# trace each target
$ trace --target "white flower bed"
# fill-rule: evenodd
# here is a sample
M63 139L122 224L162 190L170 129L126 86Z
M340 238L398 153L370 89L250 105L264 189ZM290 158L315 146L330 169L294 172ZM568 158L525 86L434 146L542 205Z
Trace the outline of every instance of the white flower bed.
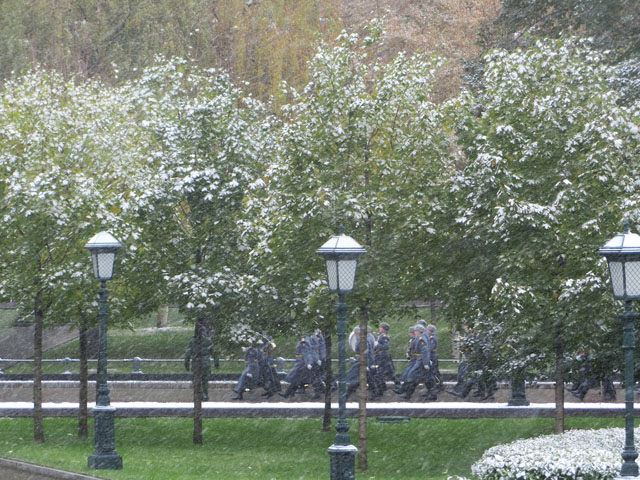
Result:
M546 435L530 439L519 440L509 444L495 446L487 450L480 459L472 465L472 474L482 480L513 480L518 479L543 480L609 480L618 475L623 461L621 455L625 440L624 429L620 428L593 430L572 430L560 435ZM640 427L634 431L636 439L640 433Z

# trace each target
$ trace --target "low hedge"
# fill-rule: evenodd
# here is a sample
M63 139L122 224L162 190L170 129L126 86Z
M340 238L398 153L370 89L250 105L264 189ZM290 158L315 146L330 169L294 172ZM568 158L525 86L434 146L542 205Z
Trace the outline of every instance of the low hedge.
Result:
M515 480L519 479L536 480L609 480L619 475L622 462L621 454L625 440L625 433L623 428L608 428L596 430L571 430L559 435L545 435L534 438L518 440L508 444L495 446L486 450L480 459L472 465L472 474L480 480ZM634 433L637 439L640 432L640 428L636 428Z

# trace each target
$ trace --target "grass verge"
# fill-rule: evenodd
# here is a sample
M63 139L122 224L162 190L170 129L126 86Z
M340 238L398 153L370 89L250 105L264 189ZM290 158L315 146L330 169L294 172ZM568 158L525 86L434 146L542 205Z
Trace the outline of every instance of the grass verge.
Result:
M87 457L93 453L93 439L81 440L77 438L75 419L45 419L45 444L35 444L32 440L33 425L31 419L0 419L0 456L27 461L116 480L184 480L197 478L218 479L261 479L294 480L323 479L329 477L329 457L326 450L333 442L336 431L320 432L320 419L204 419L204 446L192 445L192 421L188 419L116 419L116 450L122 456L124 466L122 471L92 471L87 468ZM356 473L356 480L375 479L395 480L444 479L450 475L470 476L470 466L491 446L553 432L553 419L540 418L536 419L478 419L474 420L414 419L404 424L383 424L371 419L368 425L368 471ZM569 418L566 423L568 428L599 428L620 426L622 419ZM357 424L352 420L352 443L357 441Z

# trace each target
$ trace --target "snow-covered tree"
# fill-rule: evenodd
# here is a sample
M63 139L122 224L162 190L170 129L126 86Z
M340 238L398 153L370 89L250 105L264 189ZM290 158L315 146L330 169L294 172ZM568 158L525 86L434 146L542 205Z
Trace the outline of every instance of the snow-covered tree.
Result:
M32 312L35 326L35 373L34 392L36 441L43 441L41 414L41 351L42 329L47 324L72 321L95 314L97 282L92 278L89 256L83 246L104 224L117 231L122 229L122 214L132 191L131 180L142 173L132 154L139 139L137 123L132 117L132 108L125 98L97 83L76 84L72 81L65 81L55 73L37 71L4 83L0 98L0 210L3 220L0 224L0 267L3 273L0 282L0 294L15 301L22 312Z
M504 375L561 366L565 353L588 349L596 356L608 349L615 318L604 260L595 251L620 229L624 215L638 222L637 195L638 164L635 158L640 142L638 108L620 106L619 94L609 88L612 71L601 54L591 49L585 40L540 41L528 50L495 51L486 58L485 95L477 99L465 94L460 100L461 114L455 117L467 164L451 181L450 223L442 226L449 253L445 281L446 314L462 323L485 323L497 334L495 354ZM555 370L561 394L562 370Z
M140 232L136 245L136 258L128 270L141 292L146 292L152 306L157 307L153 302L175 302L195 325L195 355L199 355L198 343L205 327L215 328L217 334L234 331L246 324L252 314L251 295L256 282L249 256L249 235L245 235L244 208L247 194L256 184L262 173L262 164L269 149L263 144L267 131L263 125L266 115L262 105L233 86L226 74L216 71L202 72L179 61L168 61L147 70L136 84L138 91L152 91L154 108L146 118L144 128L156 134L156 148L147 153L149 163L156 166L152 176L146 180L147 192L139 198L134 221ZM194 358L194 401L198 410L201 400L199 362ZM194 442L202 443L201 425L196 415Z
M326 277L323 261L314 252L343 225L345 232L366 246L367 254L361 259L355 291L348 299L357 314L350 317L366 324L372 318L379 319L406 301L415 299L416 292L425 293L425 279L413 275L415 258L426 246L415 247L411 240L426 228L424 210L431 204L447 158L447 144L440 128L441 118L437 108L430 100L431 83L442 60L425 55L399 55L386 64L369 57L381 44L382 22L372 21L364 36L343 33L332 47L321 45L310 64L310 81L302 92L288 91L291 102L283 108L279 156L265 176L265 198L257 196L248 207L261 213L254 215L264 237L255 252L264 270L261 281L273 300L263 304L274 324L305 334L317 325L330 334L336 320L329 306L333 300L324 286ZM360 448L359 467L366 469L366 448Z
M426 228L423 212L434 199L434 185L440 181L447 154L447 144L440 127L441 116L429 97L432 79L441 61L426 55L400 56L385 64L371 60L368 53L380 47L380 23L374 20L365 36L345 33L338 38L334 48L322 44L310 65L311 81L302 92L289 91L293 101L284 107L279 157L265 177L267 198L252 198L252 207L263 216L253 215L260 222L262 238L259 248L266 271L263 279L278 299L273 305L274 320L291 324L303 331L325 314L327 304L318 307L317 300L326 298L324 264L314 251L343 224L346 232L367 247L367 254L361 259L355 293L350 296L350 302L359 307L367 307L377 319L423 289L424 281L409 284L406 269L415 259L415 250L408 250L412 237Z

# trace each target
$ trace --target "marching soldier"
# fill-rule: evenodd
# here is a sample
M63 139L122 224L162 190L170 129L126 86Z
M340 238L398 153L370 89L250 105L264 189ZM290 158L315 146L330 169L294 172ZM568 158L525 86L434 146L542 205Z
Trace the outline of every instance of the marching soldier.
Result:
M287 390L283 393L279 391L279 395L284 398L288 398L294 395L297 389L310 382L311 371L313 367L313 359L309 341L305 336L301 336L300 340L296 346L296 363L292 369L285 378L285 381L289 383Z
M394 392L400 394L402 393L402 386L401 384L405 382L410 369L412 365L413 356L412 355L414 347L414 343L416 335L415 330L415 326L410 326L408 332L409 330L408 350L407 348L406 358L408 362L407 365L399 376L398 379L400 384L396 384L394 388Z
M411 349L411 359L407 368L406 380L402 385L399 391L401 397L409 400L419 383L423 382L430 387L431 381L431 367L430 350L428 342L425 335L425 328L422 324L415 325L415 334Z
M311 374L312 378L312 384L314 391L313 399L318 399L325 390L325 386L323 378L324 366L326 359L326 348L325 341L320 329L316 328L313 333L309 338L310 347L312 352L313 361Z
M367 357L367 384L372 388L374 398L379 398L382 394L380 382L377 373L377 369L375 365L375 358L374 354L375 342L373 335L367 335L367 346L365 354ZM359 387L360 383L359 371L361 362L357 361L351 367L347 374L346 382L347 384L347 398ZM360 359L360 343L362 338L360 334L360 327L354 327L355 343L353 347L356 354L356 359Z
M383 382L387 380L392 380L397 385L401 384L396 375L394 365L390 353L390 340L389 331L390 327L388 323L382 322L379 327L379 334L375 348L375 363L378 367L378 373L382 380L382 384L385 390L387 385Z
M439 370L439 366L437 350L438 346L438 339L435 325L429 324L426 330L427 337L431 353L431 363L433 379L435 382L435 387L426 393L425 396L432 400L436 400L435 395L444 389L443 386L442 376Z
M256 387L258 384L260 373L259 362L260 354L257 348L253 347L249 347L246 351L245 356L245 367L236 385L233 390L237 394L231 398L234 400L242 400L244 391L249 390Z
M281 385L275 369L273 360L272 353L276 346L275 342L268 337L267 340L259 350L259 357L258 361L259 369L259 384L263 386L265 391L261 395L269 399L274 393L281 391Z
M208 401L208 385L211 373L211 357L214 347L212 339L207 335L205 330L202 336L201 342L200 363L201 368L202 396L202 401ZM192 336L184 355L184 366L187 371L193 371L193 365L191 361L194 356L194 352L195 336Z

